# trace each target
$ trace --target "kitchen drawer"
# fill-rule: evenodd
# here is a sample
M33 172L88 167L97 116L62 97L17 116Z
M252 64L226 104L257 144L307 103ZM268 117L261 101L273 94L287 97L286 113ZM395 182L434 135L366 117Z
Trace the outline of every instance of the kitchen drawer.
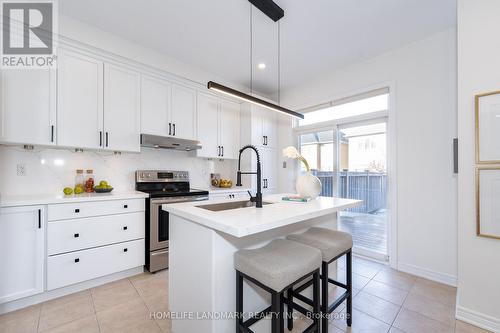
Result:
M84 281L89 280L144 265L145 258L144 254L145 248L144 240L133 241L116 244L75 252L48 257L47 262L47 290L52 290Z
M212 199L249 199L249 196L247 192L245 191L243 192L240 191L236 192L230 192L209 194L209 198Z
M99 201L72 203L56 204L48 205L48 221L58 220L82 218L86 217L108 215L123 213L136 212L145 210L145 199L131 199L127 200L119 200Z
M116 243L138 239L145 237L145 216L144 212L137 212L135 213L111 215L78 219L51 221L48 224L47 239L47 249L48 255L52 255L74 251Z

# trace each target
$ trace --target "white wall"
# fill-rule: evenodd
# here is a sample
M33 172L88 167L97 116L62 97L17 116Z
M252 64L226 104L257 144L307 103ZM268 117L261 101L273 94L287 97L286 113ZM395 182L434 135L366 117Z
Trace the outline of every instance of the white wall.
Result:
M224 177L235 179L236 171L236 163L232 161L219 162L196 158L193 153L177 152L162 150L143 149L141 154L124 154L115 156L111 153L86 151L82 153L78 153L65 149L48 149L36 147L34 151L25 151L20 147L0 146L0 191L2 195L58 193L66 186L73 186L75 168L94 169L96 179L107 179L118 191L134 189L134 171L138 169L162 169L185 170L190 171L192 180L192 186L208 188L210 172L218 172ZM173 59L109 33L97 29L67 17L61 16L59 20L60 25L59 30L60 35L118 55L122 56L199 83L203 87L208 80L214 80L235 86L215 75ZM17 176L17 164L24 164L27 168L27 176Z
M457 272L456 217L456 178L453 174L452 157L452 139L456 134L456 45L456 34L454 29L439 33L428 38L381 55L371 60L350 66L283 93L282 98L283 104L296 109L326 102L338 97L344 97L385 82L394 84L396 124L397 163L397 257L399 269L455 285ZM280 145L284 146L291 143L289 120L282 118L280 129ZM285 172L280 172L280 190L294 190L290 180L295 171L289 167Z
M474 95L486 92L500 90L500 40L497 35L500 30L500 2L496 0L458 0L458 131L460 143L459 157L458 202L458 281L457 316L461 319L500 333L500 240L481 238L476 236L475 181L474 173L475 147Z

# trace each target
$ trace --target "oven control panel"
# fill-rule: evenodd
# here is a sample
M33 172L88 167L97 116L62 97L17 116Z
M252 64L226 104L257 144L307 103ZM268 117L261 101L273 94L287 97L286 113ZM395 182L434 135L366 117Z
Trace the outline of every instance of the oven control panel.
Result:
M136 173L136 182L184 182L189 181L189 173L186 171L157 170L137 170Z

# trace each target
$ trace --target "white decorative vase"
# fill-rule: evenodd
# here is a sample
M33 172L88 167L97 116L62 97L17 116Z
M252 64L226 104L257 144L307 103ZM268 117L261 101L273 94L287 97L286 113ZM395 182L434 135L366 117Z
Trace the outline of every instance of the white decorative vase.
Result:
M296 190L299 196L305 197L309 197L312 199L316 199L321 192L322 186L320 179L312 174L311 172L306 172L305 174L298 176L296 183Z

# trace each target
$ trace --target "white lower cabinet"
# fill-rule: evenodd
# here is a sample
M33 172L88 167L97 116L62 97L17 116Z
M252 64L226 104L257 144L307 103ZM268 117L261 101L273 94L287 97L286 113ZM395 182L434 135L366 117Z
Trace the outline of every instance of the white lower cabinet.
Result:
M217 193L216 191L209 193L209 198L212 199L248 199L249 197L247 190L243 190L239 191L229 192L224 191L223 193Z
M70 220L52 221L48 223L47 240L47 251L49 256L57 254L80 250L87 248L102 246L107 244L116 243L144 238L145 231L144 216L144 212L137 212L137 213L114 215L96 217Z
M145 199L125 199L123 200L93 201L86 202L55 204L48 205L47 240L47 290L51 290L130 269L143 266L145 261Z
M24 207L0 208L0 304L44 292L44 287L45 234L45 211L44 206L26 206Z
M53 256L49 256L47 260L47 289L51 290L103 276L128 269L144 265L145 258L144 256L145 244L144 239L105 246Z

